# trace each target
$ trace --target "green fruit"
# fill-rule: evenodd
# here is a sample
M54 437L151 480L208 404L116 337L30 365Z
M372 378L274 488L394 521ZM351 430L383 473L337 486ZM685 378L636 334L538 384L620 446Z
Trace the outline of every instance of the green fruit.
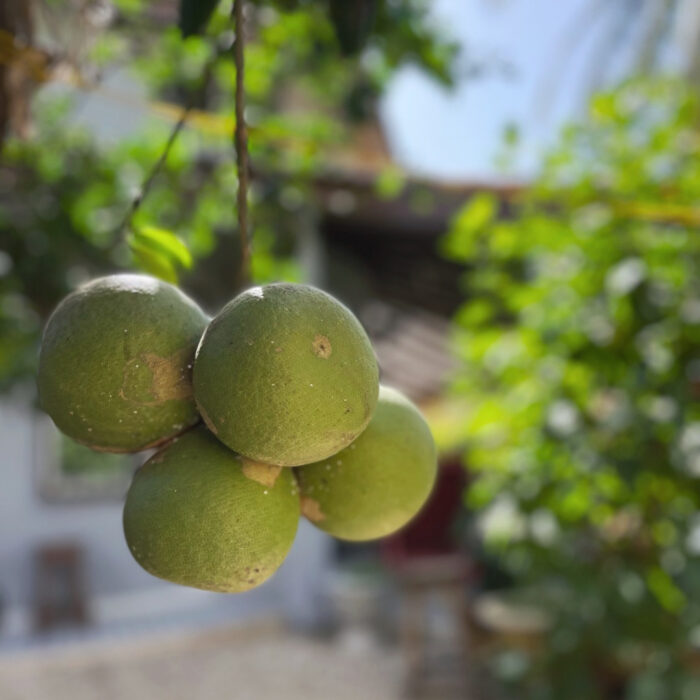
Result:
M65 298L54 311L45 328L40 355L38 383L41 404L62 432L79 442L101 451L130 452L157 445L196 423L198 416L192 397L191 372L196 346L208 319L195 303L173 286L150 277L137 275L114 275L92 281Z
M219 592L242 592L261 584L278 569L292 545L299 521L300 507L296 483L292 471L246 460L224 447L201 425L176 439L150 459L135 475L126 499L123 522L127 544L136 561L152 575L183 585Z
M437 474L437 457L435 445L428 425L418 409L398 391L381 386L376 410L368 427L351 445L330 459L296 469L301 492L303 514L319 528L340 539L357 541L370 540L388 535L398 530L417 514L431 492Z
M194 370L195 399L205 422L221 441L237 452L255 460L283 466L294 466L325 458L345 447L363 431L373 414L378 395L378 367L369 339L354 315L342 304L324 292L306 285L275 284L248 290L231 301L211 322L203 336L197 352Z

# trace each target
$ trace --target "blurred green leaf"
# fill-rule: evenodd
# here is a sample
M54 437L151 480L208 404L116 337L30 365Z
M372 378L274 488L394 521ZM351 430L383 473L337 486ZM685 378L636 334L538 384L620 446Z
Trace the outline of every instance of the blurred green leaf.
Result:
M674 583L668 574L660 568L654 568L647 574L647 584L653 594L664 608L671 612L678 612L683 608L686 602L685 596L682 592Z
M172 260L186 269L192 268L193 258L186 244L176 236L173 232L163 229L150 226L138 226L133 233L133 240L142 247L151 249Z
M398 197L404 189L406 182L405 174L399 168L393 167L389 167L383 169L377 177L375 181L375 191L380 198L389 200Z
M163 280L175 284L179 281L176 269L171 259L167 256L159 252L152 247L143 243L132 237L129 241L129 246L133 256L134 263L138 268Z
M441 242L441 252L452 260L466 262L474 256L478 248L479 237L493 220L497 213L499 205L495 197L488 193L480 193L474 195L453 220L450 230Z

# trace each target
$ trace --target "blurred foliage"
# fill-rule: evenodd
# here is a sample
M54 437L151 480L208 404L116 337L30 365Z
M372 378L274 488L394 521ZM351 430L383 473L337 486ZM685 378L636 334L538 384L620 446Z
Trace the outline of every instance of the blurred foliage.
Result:
M0 390L34 374L38 338L45 319L60 298L91 275L138 268L170 281L179 281L212 311L240 287L236 214L237 180L233 144L235 71L231 49L234 34L230 1L182 5L193 12L187 32L202 28L201 34L181 38L177 1L115 0L116 14L109 28L87 40L89 60L76 67L83 76L126 70L150 92L142 107L154 117L118 143L99 142L75 122L77 90L59 99L41 92L34 101L34 135L30 140L8 139L0 165ZM450 82L455 46L442 39L428 18L428 1L377 2L376 18L357 56L343 54L325 0L258 0L247 3L246 88L251 157L257 176L250 192L253 227L252 276L258 282L301 277L294 256L297 235L314 210L313 177L329 164L329 152L349 144L351 122L375 117L376 98L395 69L407 62L415 62L443 82ZM128 226L124 225L129 208L164 151L184 104L194 107ZM78 23L70 21L73 5L65 0L46 0L56 30L69 44L79 41ZM120 100L106 88L99 99Z
M491 195L474 196L454 220L444 243L444 254L469 266L463 281L468 300L457 313L456 347L463 363L454 390L470 402L465 461L478 476L467 497L471 506L481 510L481 534L520 588L537 591L537 601L555 616L551 631L544 637L545 657L504 664L502 676L525 698L580 699L623 697L630 700L700 697L696 666L700 649L700 489L700 239L696 233L700 217L700 103L694 90L678 81L631 82L593 99L586 125L567 128L537 184L507 213Z

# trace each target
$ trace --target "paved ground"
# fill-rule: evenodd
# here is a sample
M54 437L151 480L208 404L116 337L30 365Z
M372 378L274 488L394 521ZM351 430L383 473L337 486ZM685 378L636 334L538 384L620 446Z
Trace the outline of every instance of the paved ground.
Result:
M339 645L294 635L274 623L262 623L247 629L237 628L195 633L182 633L93 644L77 644L0 655L0 699L5 700L356 700L398 700L401 696L403 676L401 661L396 650L351 650Z

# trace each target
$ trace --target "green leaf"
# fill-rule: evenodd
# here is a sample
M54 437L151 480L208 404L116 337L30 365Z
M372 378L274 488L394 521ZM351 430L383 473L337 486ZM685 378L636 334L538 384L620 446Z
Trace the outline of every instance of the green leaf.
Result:
M218 4L219 0L180 0L179 16L178 25L184 38L201 33L206 26L215 9Z
M601 122L611 121L618 116L618 102L616 93L608 92L610 93L602 93L594 96L591 101L591 112L594 118Z
M459 215L456 221L456 226L461 229L470 232L479 230L491 223L497 211L497 202L494 196L490 194L476 194L469 202Z
M375 193L382 199L389 200L397 198L401 193L405 187L406 181L405 177L401 170L395 167L387 167L377 177L375 183Z
M193 263L193 258L188 248L184 242L175 236L175 234L167 230L150 226L145 226L137 228L133 235L134 240L139 242L144 247L149 248L172 260L181 266L187 269L191 268Z
M140 269L158 278L177 285L178 280L178 276L172 261L165 256L132 237L129 240L129 246L132 253L134 264Z
M475 255L479 237L492 222L498 213L498 202L492 194L481 193L473 196L462 210L458 213L448 234L441 242L441 252L447 257L456 261L467 262Z
M686 605L686 598L683 592L679 589L671 578L664 570L659 567L655 567L647 573L646 583L649 589L662 607L670 612L678 612Z
M519 144L520 140L520 131L518 125L512 122L508 123L504 129L503 135L503 139L506 145L510 147L513 147Z

